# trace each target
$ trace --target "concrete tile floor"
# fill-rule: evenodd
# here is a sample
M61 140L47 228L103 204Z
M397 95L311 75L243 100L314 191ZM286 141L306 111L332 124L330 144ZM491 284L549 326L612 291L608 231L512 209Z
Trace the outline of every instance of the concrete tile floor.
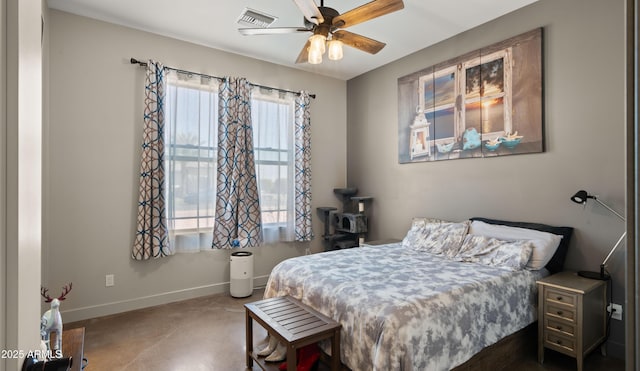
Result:
M243 304L262 299L263 290L256 290L250 298L237 299L223 294L199 298L83 321L65 324L65 329L85 327L85 356L89 362L86 371L127 370L179 371L222 371L245 370L245 318ZM544 365L537 364L534 348L526 361L508 368L523 371L546 370L556 371L575 370L576 366L573 359L551 351L547 351ZM603 357L595 351L585 362L585 371L624 370L624 361ZM254 339L264 339L267 333L258 325L254 323ZM323 364L319 371L329 370Z

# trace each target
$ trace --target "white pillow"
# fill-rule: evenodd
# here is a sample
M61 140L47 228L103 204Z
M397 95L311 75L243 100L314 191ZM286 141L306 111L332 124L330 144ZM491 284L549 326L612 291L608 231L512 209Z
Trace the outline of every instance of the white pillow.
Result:
M529 260L533 249L533 243L529 240L505 241L490 237L475 235L467 235L460 250L453 259L458 261L479 263L485 265L494 266L515 271L524 269Z
M469 229L469 234L490 237L508 241L523 240L531 240L534 248L526 268L530 270L538 270L544 268L551 259L557 249L562 238L562 236L540 231L502 225L497 225L489 224L481 221L473 220Z

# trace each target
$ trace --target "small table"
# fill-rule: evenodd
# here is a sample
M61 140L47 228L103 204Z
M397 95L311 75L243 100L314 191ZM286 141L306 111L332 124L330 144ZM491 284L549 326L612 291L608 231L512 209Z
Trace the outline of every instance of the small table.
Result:
M540 364L544 362L544 349L549 348L577 359L577 371L582 371L584 357L591 351L603 343L606 338L606 281L597 280L580 277L575 272L560 272L537 281L538 287L538 359Z
M72 371L78 371L82 370L83 358L83 353L85 328L83 327L67 330L63 330L62 343L63 357L72 357L72 365L70 369Z
M72 371L81 371L83 362L84 352L84 340L85 330L84 326L79 328L69 329L63 329L62 340L62 357L68 358L72 358L72 364L69 370ZM50 343L54 344L56 340L56 333L52 332L51 335Z
M295 371L297 367L296 350L304 346L326 339L331 339L331 371L339 371L341 366L340 359L340 324L289 296L267 299L245 304L246 314L246 362L247 368L252 368L254 359L263 370L270 369L253 351L253 323L254 319L267 330L270 336L274 336L287 347L287 371Z

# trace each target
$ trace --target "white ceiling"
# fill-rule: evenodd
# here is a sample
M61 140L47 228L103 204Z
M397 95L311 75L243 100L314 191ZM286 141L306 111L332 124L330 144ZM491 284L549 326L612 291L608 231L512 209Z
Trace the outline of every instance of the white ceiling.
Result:
M279 18L271 27L298 27L303 25L303 17L292 0L242 0L238 1L204 0L48 0L49 7L186 41L324 75L347 80L503 15L538 0L404 0L405 9L353 26L347 30L386 43L386 47L375 56L349 47L344 47L344 59L332 62L325 57L321 65L295 64L295 60L310 34L306 33L276 35L242 36L236 30L245 26L235 23L245 7L265 12ZM342 13L364 4L368 0L326 0L324 5L333 8ZM141 58L153 58L153 56L137 56Z

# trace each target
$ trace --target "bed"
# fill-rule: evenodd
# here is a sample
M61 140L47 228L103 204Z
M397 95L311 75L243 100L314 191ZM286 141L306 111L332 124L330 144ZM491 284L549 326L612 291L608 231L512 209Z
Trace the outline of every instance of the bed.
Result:
M536 280L561 269L572 228L525 224L530 229L554 231L559 238L551 257L541 269L527 269L523 264L532 261L534 246L524 240L506 240L501 252L508 251L508 262L502 253L495 255L493 247L491 261L499 264L487 264L464 255L470 255L467 240L499 241L494 237L471 235L471 222L453 223L415 217L410 230L402 243L333 251L289 259L274 267L265 289L264 298L290 295L342 324L341 341L341 361L352 370L449 370L464 363L481 350L522 329L536 321ZM474 218L480 222L503 226L511 222ZM419 248L426 234L431 237L429 248ZM485 243L481 258L486 258L488 249ZM509 266L517 259L520 269ZM518 230L524 223L517 223ZM521 247L515 250L514 243Z

